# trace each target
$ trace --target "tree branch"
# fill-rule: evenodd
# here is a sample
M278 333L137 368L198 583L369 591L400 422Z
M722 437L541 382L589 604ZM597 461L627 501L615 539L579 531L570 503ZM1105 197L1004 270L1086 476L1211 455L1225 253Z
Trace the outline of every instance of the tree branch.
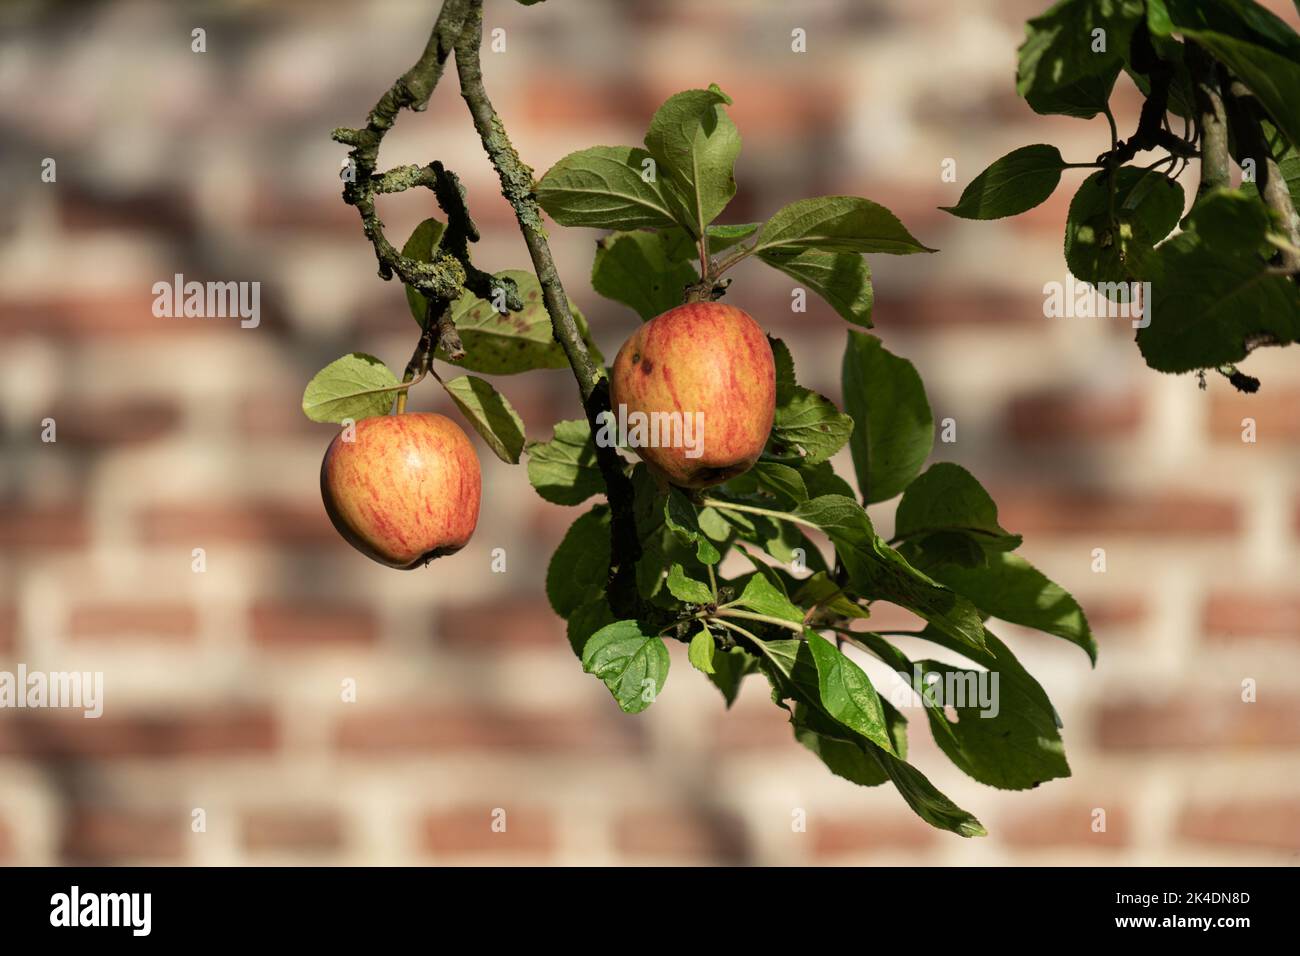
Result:
M1280 247L1278 267L1281 273L1293 275L1300 271L1300 221L1287 184L1264 136L1258 103L1252 93L1238 80L1233 80L1229 86L1227 102L1229 116L1242 161L1247 157L1256 159L1256 173L1257 187L1264 202L1278 217L1290 248Z
M1230 186L1229 150L1225 110L1217 64L1210 55L1189 39L1186 45L1186 58L1192 75L1201 145L1201 174L1197 198L1216 188Z
M446 253L427 263L402 256L386 237L375 207L375 194L395 192L421 185L432 187L434 174L426 168L406 166L375 176L379 145L403 108L423 111L442 74L465 19L467 0L445 0L421 59L395 82L370 112L364 129L337 128L331 138L350 147L350 175L345 178L343 200L358 209L365 234L374 247L381 278L390 280L395 271L404 282L430 298L451 301L458 297L466 282L465 265Z
M595 365L573 317L545 235L531 168L521 161L484 87L480 60L483 0L466 0L463 28L454 46L461 91L486 152L498 174L503 196L511 203L542 289L544 304L551 319L553 335L562 348L576 378L583 405L594 436L599 428L601 415L610 411L609 381ZM607 597L617 617L637 617L643 608L635 580L635 568L641 554L633 505L633 487L624 460L613 447L596 445L596 453L611 509L611 563Z

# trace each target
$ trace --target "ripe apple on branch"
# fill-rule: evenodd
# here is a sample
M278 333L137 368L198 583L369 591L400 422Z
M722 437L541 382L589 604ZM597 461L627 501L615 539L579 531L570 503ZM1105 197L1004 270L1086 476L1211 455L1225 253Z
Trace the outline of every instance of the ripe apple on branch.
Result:
M344 200L357 209L384 278L400 277L421 336L401 382L379 359L353 352L326 367L307 386L302 407L311 418L345 425L326 453L320 478L327 509L342 534L368 557L406 569L463 547L474 530L480 495L477 459L462 430L442 415L405 413L407 392L432 376L491 450L510 464L527 452L527 478L544 500L571 508L602 498L575 519L550 561L545 588L584 670L601 679L622 711L636 713L655 703L669 672L668 640L686 643L688 660L732 703L749 675L760 674L789 716L796 740L838 776L864 787L889 782L926 822L966 837L986 831L907 760L908 720L845 650L872 656L915 688L925 721L944 755L976 780L1005 789L1027 789L1068 774L1057 715L1043 689L985 623L993 616L1068 640L1094 660L1097 646L1075 599L1014 552L1022 539L1000 526L996 505L972 474L954 463L926 464L935 438L932 414L917 370L872 334L872 278L863 254L930 254L888 209L863 197L829 196L792 201L761 223L716 223L737 190L733 172L742 139L726 110L732 100L715 85L674 94L652 117L642 146L596 146L566 155L538 181L519 158L484 87L481 68L482 0L445 0L424 54L382 97L361 129L336 129L333 138L351 148ZM439 163L378 171L378 148L402 109L423 110L453 53L463 98L529 250L532 270L485 273L469 257L478 235L457 177ZM845 409L797 382L793 353L740 308L719 302L730 290L729 269L758 260L820 296L850 324L841 367ZM592 288L641 318L607 372L582 315L564 293L542 226L542 210L561 226L602 229L592 272ZM577 382L582 416L556 423L550 439L526 441L518 414L490 382L471 374L445 379L433 368L436 361L494 377L568 367ZM429 188L446 218L424 220L399 251L386 238L374 204L377 195ZM634 442L635 464L608 437L613 423L633 416L704 420L702 444ZM876 601L910 609L925 625L909 632L871 630ZM954 688L990 679L1001 701L936 698L934 677ZM877 533L866 508L900 496L889 540ZM911 657L896 639L902 635L920 652L932 645L979 668ZM847 446L858 489L836 474L829 460Z

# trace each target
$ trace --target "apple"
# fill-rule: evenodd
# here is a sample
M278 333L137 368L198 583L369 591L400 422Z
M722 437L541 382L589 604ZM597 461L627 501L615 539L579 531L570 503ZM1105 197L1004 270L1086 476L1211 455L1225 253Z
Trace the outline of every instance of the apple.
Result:
M466 546L477 524L481 498L481 478L478 458L465 432L447 417L432 413L405 413L357 420L352 441L345 441L346 431L336 436L327 449L321 467L321 489L327 513L340 534L358 550L379 563L409 570Z
M775 405L775 365L769 341L754 319L739 308L715 302L685 303L643 324L623 345L614 362L611 381L612 410L620 422L621 437L657 475L680 487L697 489L719 484L748 470L762 453L772 427ZM665 423L679 430L665 442ZM636 430L637 422L646 423L639 436Z

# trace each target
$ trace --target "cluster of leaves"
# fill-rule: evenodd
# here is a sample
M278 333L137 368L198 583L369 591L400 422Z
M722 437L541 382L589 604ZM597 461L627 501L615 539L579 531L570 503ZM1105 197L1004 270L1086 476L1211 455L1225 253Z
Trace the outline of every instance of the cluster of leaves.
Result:
M849 329L842 368L845 409L798 383L789 349L772 338L777 371L777 407L770 441L754 469L700 495L657 486L641 463L631 469L636 527L642 554L635 571L642 612L618 618L606 591L611 562L610 506L598 502L574 521L549 563L546 591L585 670L602 680L624 712L650 707L664 687L670 661L664 640L687 642L689 662L717 686L730 707L747 675L761 674L790 718L796 739L841 777L867 787L890 781L916 813L934 826L972 837L985 830L907 761L907 720L842 649L845 642L882 661L908 681L996 672L1001 693L996 716L983 716L973 700L948 711L930 695L921 694L931 731L944 753L969 776L995 787L1021 790L1068 774L1056 714L1042 688L984 623L990 616L1063 637L1095 658L1095 645L1084 614L1073 598L1014 552L1022 539L999 525L997 506L976 479L956 463L926 465L935 439L932 413L916 369L867 332ZM538 201L561 224L614 230L600 242L591 279L596 291L635 310L645 320L679 304L687 287L716 286L720 272L751 254L817 292L850 323L870 328L871 284L863 254L928 252L883 206L852 196L795 201L764 223L714 225L736 188L732 170L741 139L725 108L731 101L714 87L674 95L655 115L642 148L597 146L565 157L538 182ZM587 420L558 422L553 439L528 445L528 478L546 501L577 507L605 490ZM910 658L883 634L869 630L874 602L902 606L926 622L916 637L967 658L974 669ZM877 534L864 506L901 495L890 542ZM834 472L829 459L847 445L863 500ZM732 553L748 570L725 578L720 567Z
M507 269L491 277L493 298L485 301L468 290L449 306L449 315L463 345L464 355L451 357L440 345L434 357L472 372L494 375L507 375L542 369L568 368L563 351L553 337L551 322L543 301L540 284L532 272ZM312 421L341 423L387 414L404 385L380 359L364 353L351 353L332 362L314 376L304 391L303 410ZM469 374L439 381L463 416L499 458L517 465L527 441L522 420L508 400L488 380ZM445 226L432 217L416 227L401 253L420 262L432 261L438 253ZM421 325L427 321L429 305L418 291L405 287L412 317ZM601 360L582 313L571 302L570 309L594 359ZM510 296L517 296L517 310L510 310Z
M1093 162L1068 163L1054 145L1023 146L995 162L971 182L949 213L969 219L993 219L1019 214L1043 202L1054 192L1066 167L1096 167L1073 196L1065 229L1064 252L1069 271L1113 299L1123 294L1115 283L1150 283L1149 324L1139 328L1136 341L1149 367L1165 373L1229 369L1259 345L1287 345L1300 337L1300 293L1293 265L1300 261L1294 214L1300 197L1300 35L1251 0L1062 0L1030 22L1019 55L1017 91L1036 112L1090 119L1104 114L1111 126L1112 149ZM1240 189L1205 180L1188 215L1182 219L1187 199L1178 179L1189 159L1217 148L1205 131L1207 106L1199 83L1218 88L1225 102L1228 152L1244 172ZM1147 97L1138 131L1128 141L1119 141L1109 100L1121 72ZM1265 205L1258 186L1271 166L1288 186L1292 209L1281 213ZM1151 163L1136 160L1139 153L1163 148L1168 155ZM1230 93L1235 80L1251 94L1242 100Z

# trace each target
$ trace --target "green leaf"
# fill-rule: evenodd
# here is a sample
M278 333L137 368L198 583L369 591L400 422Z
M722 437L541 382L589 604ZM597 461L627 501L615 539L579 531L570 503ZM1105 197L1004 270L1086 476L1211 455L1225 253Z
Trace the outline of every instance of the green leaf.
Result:
M803 475L796 469L773 461L759 460L749 472L759 485L784 497L793 505L808 500L809 494Z
M1279 171L1286 184L1294 205L1300 210L1300 155L1294 150L1290 150L1278 161ZM1249 196L1259 196L1259 190L1256 182L1242 182L1241 191ZM1260 176L1262 163L1261 158L1255 158L1257 165L1256 175Z
M717 564L721 559L721 554L701 528L695 506L680 489L672 487L665 499L664 506L665 524L678 538L687 543L695 545L697 559L706 564Z
M1045 93L1031 92L1025 97L1032 110L1040 114L1053 114L1085 119L1089 119L1105 111L1122 66L1118 60L1096 72L1064 84Z
M684 288L698 280L698 273L689 263L670 260L668 253L670 240L666 233L638 231L615 233L598 241L591 279L593 289L600 295L631 307L646 321L681 304L684 300Z
M667 180L667 189L676 199L682 214L676 218L695 236L704 235L705 228L722 210L735 194L734 163L741 146L740 134L724 109L733 101L714 85L706 90L688 90L670 97L654 115L645 138L646 148L658 163L661 176Z
M920 470L932 448L934 435L933 418L921 379L911 362L887 351L877 337L850 331L842 364L842 382L845 406L854 423L850 448L859 485L868 504L886 500L902 491Z
M691 640L688 649L688 660L691 665L705 674L712 675L716 673L714 664L716 645L714 638L707 627L703 627Z
M975 568L946 565L931 569L931 574L947 586L968 598L980 609L995 618L1050 633L1080 646L1095 665L1097 647L1083 610L1071 595L1018 555L1004 553L990 556L988 566Z
M881 764L899 792L917 815L933 826L953 832L964 837L985 836L988 832L973 815L959 807L940 791L916 768L904 761L878 748L873 754Z
M1047 781L1071 776L1063 744L1051 715L1034 707L1019 694L1015 684L992 686L992 677L983 677L984 672L960 668L930 660L919 662L924 681L937 674L939 687L961 688L956 699L964 704L950 703L957 719L951 720L942 706L927 707L927 714L936 743L961 770L980 782L1000 789L1019 790L1031 789ZM968 688L975 687L980 679L986 680L991 693L986 701L972 700Z
M939 208L963 219L990 220L1017 215L1037 206L1050 197L1059 183L1065 162L1056 146L1037 144L1020 148L1000 158L977 176L965 189L956 205Z
M534 370L568 368L568 362L561 347L554 339L550 317L546 310L540 285L534 274L520 270L507 270L494 274L499 278L513 281L525 306L520 312L498 311L494 303L481 299L467 292L452 305L452 318L466 351L465 357L451 363L467 370L489 374L512 374ZM595 350L585 318L571 301L570 310L589 350ZM596 349L592 359L599 365L604 361ZM438 358L450 362L444 350L439 348Z
M851 499L830 495L812 499L792 512L794 517L812 523L823 530L834 544L856 594L870 600L883 600L908 608L953 637L977 648L983 647L983 625L977 610L971 602L909 564L903 556L883 542L875 532L864 509Z
M748 223L746 224L714 224L706 227L709 255L715 255L732 247L755 233L762 223ZM683 227L662 230L659 234L665 238L666 253L672 262L698 261L699 255L698 239Z
M864 619L870 617L869 611L845 595L843 588L839 585L824 571L819 571L802 581L792 597L793 601L798 605L806 608L823 607L831 614L840 617Z
M1019 680L1014 668L1004 668L995 660L987 673L927 660L914 662L877 634L863 633L856 639L893 668L917 693L924 705L936 743L961 770L982 783L1002 789L1027 790L1047 781L1070 775L1053 709L1036 682ZM948 708L957 715L954 721L948 717Z
M780 209L760 230L752 248L753 253L773 252L788 253L808 249L836 252L908 254L937 251L919 243L887 208L869 200L850 196L829 196L796 201Z
M726 651L716 651L712 659L713 673L709 675L709 679L722 692L727 709L731 707L737 698L743 679L759 669L759 660L738 647L733 647Z
M887 782L889 778L882 765L870 752L870 746L857 739L847 740L842 738L842 730L821 712L798 702L793 711L790 722L794 729L796 740L820 758L832 773L861 786L875 786ZM905 756L907 747L907 723L905 718L886 701L882 701L890 735L897 753Z
M609 606L602 589L600 594L580 606L568 616L567 631L567 638L575 654L582 660L585 647L590 638L606 626L615 622L616 618Z
M986 563L985 555L1014 550L1023 542L1021 536L1008 532L999 525L996 504L976 479L961 466L950 463L936 463L909 485L896 509L895 538L906 541L927 559L923 566L945 562L954 549L953 537L966 539L978 557L977 565Z
M833 307L838 314L847 321L866 328L872 327L871 314L873 303L873 292L868 264L860 253L825 252L814 249L804 249L793 255L782 254L777 250L768 250L757 254L760 259L811 289Z
M589 227L618 230L671 227L677 222L670 202L661 189L657 176L647 172L654 167L645 165L651 155L640 148L597 146L568 155L553 166L536 185L536 196L542 208L560 225Z
M771 457L812 465L825 461L841 449L848 441L853 429L853 419L839 411L830 400L813 391L797 386L778 386L773 426L767 448Z
M688 577L682 565L674 563L670 568L667 579L667 586L671 594L679 600L690 604L703 605L711 603L714 599L713 594L708 585Z
M444 387L461 412L497 456L506 463L517 464L525 443L524 427L521 419L507 400L484 379L466 375L444 381Z
M768 335L768 340L773 352L775 371L775 382L778 395L779 393L796 385L796 375L792 356L788 348L782 340Z
M757 613L799 624L803 622L803 612L797 607L763 574L755 574L748 579L741 594L733 603L738 606Z
M584 605L602 596L609 569L610 553L609 512L605 506L599 505L574 521L551 557L546 574L546 592L551 605L558 615L567 619Z
M1189 215L1184 233L1159 245L1146 270L1152 283L1149 310L1150 324L1137 332L1137 343L1149 366L1161 372L1184 372L1239 362L1251 352L1250 340L1259 337L1286 345L1300 337L1300 290L1284 276L1269 275L1267 264L1258 254L1272 225L1268 213L1259 201L1236 190L1220 189L1202 196Z
M1133 31L1144 12L1143 0L1060 0L1045 13L1029 21L1026 28L1026 40L1020 48L1017 75L1017 91L1037 113L1060 114L1089 118L1103 110L1128 51ZM1094 50L1098 35L1093 31L1102 31L1105 50Z
M1053 725L1059 729L1064 725L1041 685L1024 668L1008 647L991 632L985 629L985 647L977 649L962 644L932 627L928 627L918 636L962 655L988 670L999 672L1001 681L1005 684L1014 683L1018 694L1032 701L1034 707L1050 715Z
M623 620L603 627L589 638L583 650L582 658L584 671L595 675L605 683L624 712L639 713L652 704L664 686L670 662L666 647L660 637L645 634L637 621Z
M398 392L390 389L399 383L396 377L377 357L355 351L332 362L315 375L307 385L302 400L303 411L311 421L340 423L347 419L357 420L387 414Z
M553 503L563 505L578 505L593 495L603 493L604 482L596 462L595 448L588 423L584 420L557 421L552 440L530 442L526 448L529 457L527 468L529 480L542 498Z
M1116 223L1110 220L1110 181L1106 171L1095 172L1083 182L1071 202L1065 233L1065 256L1067 265L1074 276L1090 283L1132 282L1139 278L1139 265L1150 253L1152 248L1175 228L1183 211L1185 197L1181 186L1160 173L1127 166L1117 170L1114 204ZM1109 295L1113 290L1103 289Z
M1295 107L1300 101L1300 37L1285 22L1257 4L1240 0L1217 0L1212 5L1196 0L1150 0L1148 7L1148 24L1153 34L1164 36L1178 33L1202 46L1232 71L1254 94L1292 144L1300 147L1300 111Z
M834 719L887 750L892 750L893 742L888 732L885 716L881 702L869 679L859 666L824 638L810 630L805 636L816 667L821 706Z
M864 785L873 785L880 778L851 752L827 742L840 743L855 747L872 760L893 783L912 809L931 825L967 836L984 835L986 831L973 816L958 807L931 784L925 776L889 750L898 746L902 719L891 707L887 711L889 749L884 748L831 717L822 706L820 684L809 685L809 673L816 670L809 644L796 640L762 642L761 649L766 655L766 671L772 683L774 699L796 699L792 719L798 740L808 746L804 738L808 730L817 735L816 747L811 747L835 773Z
M753 234L761 227L762 223L746 223L744 224L714 224L707 227L706 232L708 239L708 251L712 256L736 245Z
M401 252L402 256L421 262L432 262L433 254L446 228L442 222L435 218L427 218L419 224L403 246ZM425 320L427 301L423 295L408 285L404 287L410 310L417 323L422 326Z
M829 461L812 465L802 464L798 470L807 487L809 498L818 497L829 494L852 498L854 497L854 490L846 481L835 474Z

